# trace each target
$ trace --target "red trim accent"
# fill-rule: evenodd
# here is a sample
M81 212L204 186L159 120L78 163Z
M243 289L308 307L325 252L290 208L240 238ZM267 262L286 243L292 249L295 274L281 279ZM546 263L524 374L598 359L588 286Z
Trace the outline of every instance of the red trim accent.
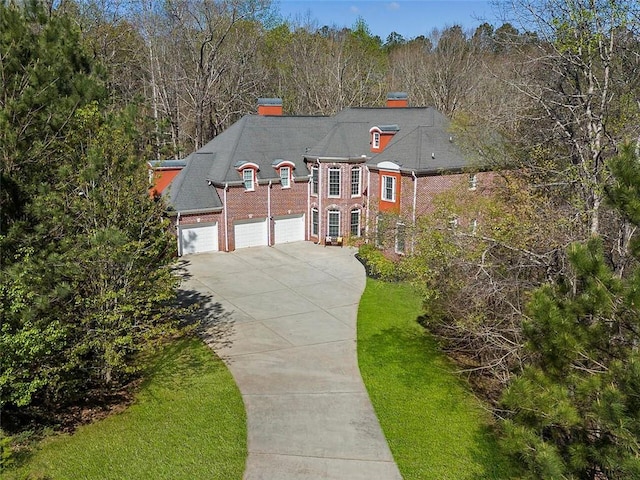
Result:
M379 211L390 213L400 213L401 187L401 180L402 178L400 172L380 171L379 174L380 177L379 182L380 186L379 195L380 200L379 203ZM382 195L384 187L383 176L391 177L395 178L395 201L391 202L392 201L383 200L383 195Z

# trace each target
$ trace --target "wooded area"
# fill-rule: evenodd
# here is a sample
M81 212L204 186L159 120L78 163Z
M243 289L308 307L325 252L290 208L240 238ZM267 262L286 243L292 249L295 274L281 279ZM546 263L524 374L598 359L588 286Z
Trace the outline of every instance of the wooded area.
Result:
M640 6L633 0L519 0L499 2L511 21L497 27L484 23L471 33L453 25L410 40L393 31L385 40L372 36L363 20L347 30L317 25L312 20L284 21L266 0L98 1L64 0L50 3L28 2L24 6L0 5L0 87L2 307L0 338L0 407L19 416L76 401L81 392L124 384L135 369L134 357L160 337L174 332L172 246L163 217L163 206L148 199L145 160L184 157L256 107L257 97L282 97L285 114L333 114L345 107L380 105L389 91L406 91L413 105L432 105L453 119L457 134L479 167L499 171L491 196L471 196L466 188L441 195L435 214L418 222L414 252L392 268L394 277L412 279L425 295L424 323L504 420L507 443L534 478L631 478L640 474L640 419L638 349L640 326L635 297L640 286L637 247L640 119ZM451 218L471 214L478 220L473 229L452 228Z

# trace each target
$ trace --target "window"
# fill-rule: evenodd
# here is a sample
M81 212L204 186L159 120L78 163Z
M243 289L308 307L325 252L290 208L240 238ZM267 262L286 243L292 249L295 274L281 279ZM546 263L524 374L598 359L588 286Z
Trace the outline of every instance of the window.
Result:
M280 175L281 187L284 188L289 188L290 186L290 167L280 167L279 171Z
M351 209L350 224L350 233L352 236L359 237L360 235L360 223L361 213L359 209Z
M391 176L386 176L382 175L382 198L384 201L395 202L396 197L395 193L396 187L396 178Z
M375 149L379 149L380 147L380 132L373 132L372 141L372 148Z
M328 197L340 197L340 168L329 168Z
M318 236L319 230L319 213L317 209L313 207L312 212L312 235L314 236Z
M477 188L478 181L477 174L470 174L469 177L469 190L476 190Z
M332 237L336 237L340 236L340 212L337 210L328 210L328 236Z
M351 171L351 197L357 197L361 195L361 167L354 167Z
M253 191L254 189L254 170L252 169L245 169L242 171L245 190L249 191Z
M396 233L395 252L399 254L404 254L406 246L406 226L402 223L398 223L396 226Z
M313 166L312 169L312 194L314 195L318 195L318 185L319 173L318 166Z

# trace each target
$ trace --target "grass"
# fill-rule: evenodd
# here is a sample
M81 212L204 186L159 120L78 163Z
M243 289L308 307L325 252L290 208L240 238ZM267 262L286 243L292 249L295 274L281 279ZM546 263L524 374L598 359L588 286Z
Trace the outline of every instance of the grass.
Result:
M435 342L416 321L421 312L421 301L409 285L389 283L368 279L358 312L358 356L362 376L395 460L405 480L416 479L496 479L511 478L513 474L507 459L501 452L491 429L491 416L455 374L453 368L439 351Z
M69 479L102 480L129 479L219 479L230 480L242 478L247 454L245 410L240 394L227 368L200 340L194 338L179 341L163 350L158 356L134 403L122 413L80 428L72 435L58 435L45 439L25 464L2 475L2 479L44 478L56 480Z

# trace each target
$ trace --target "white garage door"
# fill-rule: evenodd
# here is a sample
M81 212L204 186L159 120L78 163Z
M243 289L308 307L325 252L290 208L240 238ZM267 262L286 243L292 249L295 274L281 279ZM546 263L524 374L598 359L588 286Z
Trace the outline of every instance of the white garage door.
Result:
M268 238L267 233L267 220L265 219L237 221L234 223L235 249L256 246L263 246L267 245Z
M275 243L278 244L300 241L305 241L305 223L304 214L300 215L295 215L283 217L275 217Z
M200 225L179 226L180 255L214 251L218 250L218 229L217 223L212 224Z

